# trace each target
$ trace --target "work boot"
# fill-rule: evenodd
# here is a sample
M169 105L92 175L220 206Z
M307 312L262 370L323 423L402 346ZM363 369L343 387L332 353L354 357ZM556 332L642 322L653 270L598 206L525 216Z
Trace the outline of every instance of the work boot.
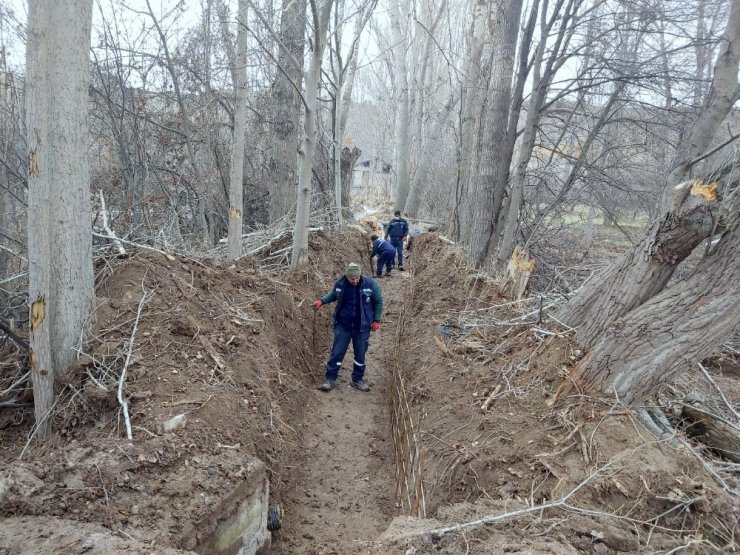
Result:
M403 266L399 266L398 269L400 271L405 271L404 267Z
M387 272L384 276L384 277L389 278L391 277L391 273L389 272Z
M335 387L335 382L336 381L327 379L318 387L319 390L324 391L329 391Z
M359 380L361 381L353 381L351 382L351 386L363 392L367 392L371 391L369 385L363 380Z

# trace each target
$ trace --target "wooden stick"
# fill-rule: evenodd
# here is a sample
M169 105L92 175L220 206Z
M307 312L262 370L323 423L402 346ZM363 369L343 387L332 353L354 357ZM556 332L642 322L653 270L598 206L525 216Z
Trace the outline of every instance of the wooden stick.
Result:
M103 221L103 228L107 233L109 238L113 241L117 248L121 257L128 256L121 242L109 226L108 219L108 214L102 189L98 191L101 202L101 213Z
M137 313L134 323L129 342L128 350L126 358L119 381L118 388L117 397L123 411L127 434L127 439L132 440L132 431L127 401L123 394L123 389L125 381L127 370L130 363L131 355L133 350L134 340L140 319L143 307L154 294L152 291L145 291L138 306Z
M487 411L490 405L496 396L500 391L503 385L498 384L485 401L481 406L481 410L484 412Z

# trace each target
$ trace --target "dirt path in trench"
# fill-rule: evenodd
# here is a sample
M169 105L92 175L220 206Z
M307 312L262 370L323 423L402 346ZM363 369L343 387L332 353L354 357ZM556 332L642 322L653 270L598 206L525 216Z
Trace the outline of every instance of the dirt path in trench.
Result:
M395 271L392 278L379 280L385 299L385 315L382 329L372 334L366 359L368 367L365 378L372 387L369 393L360 392L350 387L352 348L346 355L336 388L327 393L316 390L308 393L304 420L299 430L303 456L294 462L294 468L286 469L287 480L283 482L281 495L286 512L281 530L273 534L273 553L284 555L303 554L318 555L368 553L396 513L394 498L394 459L388 410L388 397L391 383L390 364L397 321L403 296L405 275Z

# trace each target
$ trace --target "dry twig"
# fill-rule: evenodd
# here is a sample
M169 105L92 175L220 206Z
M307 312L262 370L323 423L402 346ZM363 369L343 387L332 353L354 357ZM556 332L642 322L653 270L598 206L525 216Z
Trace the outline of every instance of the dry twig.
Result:
M132 431L128 408L128 402L123 395L123 390L127 371L130 361L136 333L141 316L142 309L147 302L154 296L154 291L145 291L139 303L136 316L131 334L126 358L119 380L117 397L123 411L127 434L127 439L132 440Z

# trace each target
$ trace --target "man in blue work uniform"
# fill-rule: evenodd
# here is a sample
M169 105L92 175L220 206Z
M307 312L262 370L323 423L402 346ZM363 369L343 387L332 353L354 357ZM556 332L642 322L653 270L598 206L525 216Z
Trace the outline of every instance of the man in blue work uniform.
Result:
M399 271L404 271L403 262L403 243L407 238L409 231L408 221L401 217L401 213L398 209L394 214L394 218L388 223L385 238L387 240L394 246L397 252L398 262L398 267Z
M363 379L365 371L365 356L369 343L370 332L380 330L383 311L383 297L379 285L370 277L361 275L360 265L351 262L345 269L345 276L336 281L332 290L312 304L317 311L322 305L337 301L333 317L334 337L332 349L327 363L326 378L319 388L323 391L329 391L334 388L342 362L351 340L353 346L354 358L351 386L361 391L368 392L370 387Z
M396 254L396 250L391 243L386 240L380 239L376 234L371 235L372 247L370 254L371 262L373 257L377 255L376 277L378 278L383 277L383 267L385 267L385 276L390 277Z

